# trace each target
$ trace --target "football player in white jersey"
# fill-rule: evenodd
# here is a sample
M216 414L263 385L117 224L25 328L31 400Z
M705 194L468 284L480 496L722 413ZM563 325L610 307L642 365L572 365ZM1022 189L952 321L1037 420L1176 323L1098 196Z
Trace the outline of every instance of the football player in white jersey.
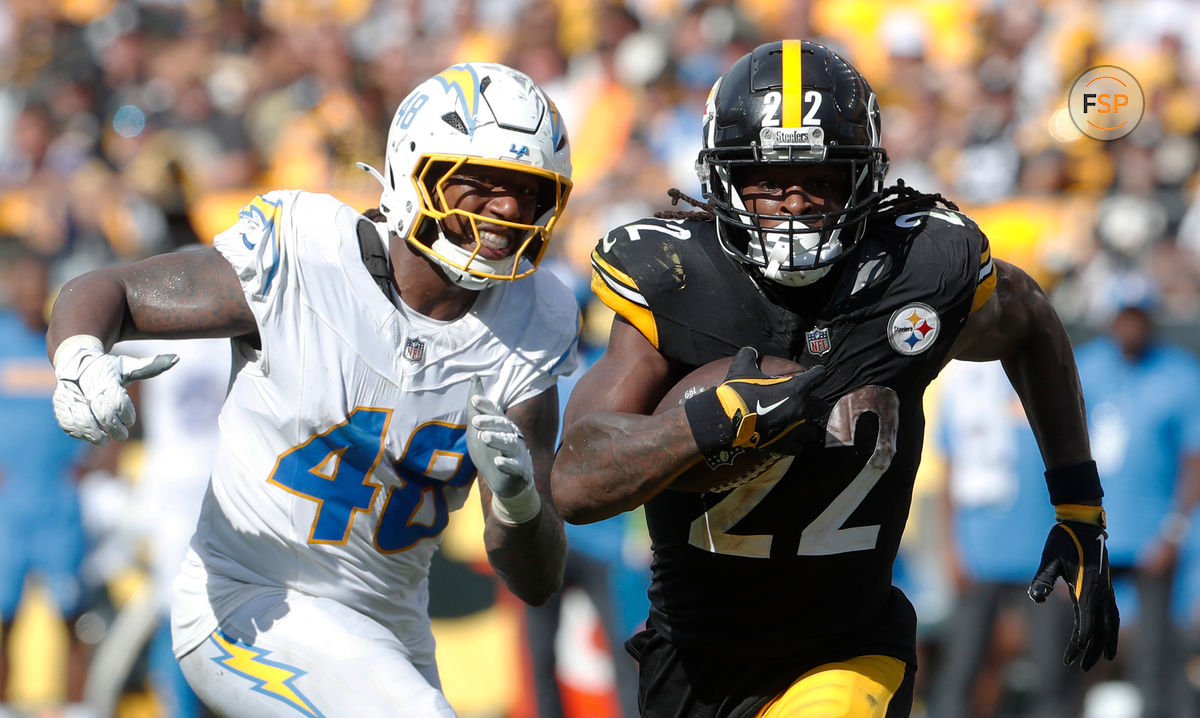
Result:
M220 418L220 442L196 532L176 583L172 617L174 651L189 682L208 706L223 716L454 716L440 688L427 609L429 564L451 512L461 507L478 470L488 557L499 576L516 595L533 605L546 601L560 586L566 549L561 520L549 496L547 483L557 425L556 378L574 368L579 311L571 293L548 272L534 273L570 191L569 146L554 103L528 77L500 64L458 64L423 82L400 104L389 129L384 172L362 165L384 184L379 210L368 218L330 196L278 190L255 198L207 251L164 255L83 275L64 286L54 310L47 340L58 380L53 404L65 431L94 443L126 439L135 414L123 385L170 368L171 354L138 360L107 353L116 341L132 338L230 336L235 356L234 375Z

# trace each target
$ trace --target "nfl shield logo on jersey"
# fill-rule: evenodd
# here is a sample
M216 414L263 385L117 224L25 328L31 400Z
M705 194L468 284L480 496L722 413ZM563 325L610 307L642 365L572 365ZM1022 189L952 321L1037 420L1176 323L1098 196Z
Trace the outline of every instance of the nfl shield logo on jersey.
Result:
M816 356L820 356L830 351L831 347L829 329L822 327L806 332L806 336L808 352Z
M406 338L405 345L403 351L403 355L405 359L413 363L419 363L423 361L425 350L425 342L416 338Z

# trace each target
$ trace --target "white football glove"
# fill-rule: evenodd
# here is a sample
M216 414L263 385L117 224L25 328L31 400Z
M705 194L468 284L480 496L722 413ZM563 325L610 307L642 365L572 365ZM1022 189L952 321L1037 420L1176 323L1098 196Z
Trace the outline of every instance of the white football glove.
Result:
M156 376L172 367L179 360L176 354L161 354L151 358L138 358L108 354L104 350L102 340L90 335L75 335L63 341L56 351L53 362L57 383L53 397L53 408L60 427L70 435L100 446L107 445L111 439L126 440L136 417L134 406L124 387L130 382Z
M533 478L534 472L531 454L519 429L499 408L495 403L484 395L479 377L474 376L468 395L466 440L470 457L479 475L492 491L492 513L502 522L513 525L523 523L535 517L540 512L540 498Z

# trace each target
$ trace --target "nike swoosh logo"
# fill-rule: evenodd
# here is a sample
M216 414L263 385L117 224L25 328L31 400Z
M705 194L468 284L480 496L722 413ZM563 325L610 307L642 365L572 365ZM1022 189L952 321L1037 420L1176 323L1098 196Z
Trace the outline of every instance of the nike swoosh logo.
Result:
M763 406L760 401L756 403L756 413L759 415L765 415L785 403L789 399L785 398L767 406Z

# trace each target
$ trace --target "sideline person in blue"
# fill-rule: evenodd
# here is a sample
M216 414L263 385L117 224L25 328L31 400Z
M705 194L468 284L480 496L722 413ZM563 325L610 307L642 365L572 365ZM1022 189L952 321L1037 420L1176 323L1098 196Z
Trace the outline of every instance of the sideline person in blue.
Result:
M0 283L5 305L0 313L0 620L0 705L6 701L11 629L30 576L36 577L48 592L66 624L69 641L66 682L67 699L75 704L82 700L90 649L73 630L75 622L89 606L81 574L87 543L82 522L76 476L77 464L87 446L59 430L50 402L56 379L46 363L47 266L45 260L11 239L0 239Z
M1111 536L1107 546L1121 614L1128 617L1122 639L1130 652L1123 665L1143 696L1143 718L1171 718L1196 715L1187 691L1183 659L1171 610L1181 547L1200 496L1200 361L1186 350L1169 344L1158 337L1153 316L1157 303L1157 290L1147 282L1133 277L1114 289L1115 311L1107 334L1077 349L1076 359L1088 413L1091 445L1103 484ZM1136 589L1136 604L1130 601L1129 583Z
M1063 665L1056 648L1061 636L1071 626L1071 606L1064 593L1051 594L1048 608L1029 602L1026 592L1033 566L1029 558L1039 551L1037 529L1052 520L1054 508L1046 503L1042 461L1034 435L1018 397L999 362L952 362L938 375L939 401L935 419L937 444L946 460L946 484L942 503L945 559L956 597L953 612L944 632L930 696L929 718L994 715L1002 702L1017 697L1005 695L1006 658L992 640L1003 617L1014 616L1027 628L1024 654L1036 670L1031 671L1027 706L1007 706L1030 718L1064 718L1074 714L1079 700L1077 674Z

